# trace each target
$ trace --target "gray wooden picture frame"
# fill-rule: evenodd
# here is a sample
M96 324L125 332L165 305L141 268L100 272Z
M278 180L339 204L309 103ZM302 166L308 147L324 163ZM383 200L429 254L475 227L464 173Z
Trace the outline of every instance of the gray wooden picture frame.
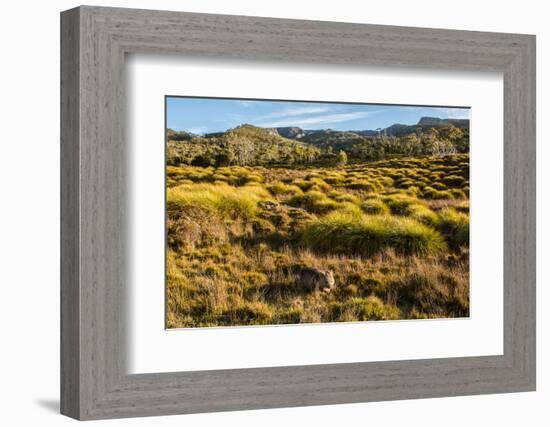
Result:
M373 401L527 391L535 390L535 36L507 34L234 16L82 6L61 13L61 413L80 420L332 404ZM305 64L382 65L461 70L490 70L504 73L504 355L492 356L300 366L127 375L126 368L125 284L128 277L126 209L126 148L124 136L124 62L126 53L159 53L185 56L286 61Z

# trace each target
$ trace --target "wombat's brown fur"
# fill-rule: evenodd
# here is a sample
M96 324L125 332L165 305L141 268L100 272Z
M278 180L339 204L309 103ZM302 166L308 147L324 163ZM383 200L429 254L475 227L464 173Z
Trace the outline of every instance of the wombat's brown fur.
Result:
M304 268L299 271L295 277L295 285L301 290L309 292L322 290L321 291L329 292L334 289L335 285L334 277L332 271L325 271L312 268Z

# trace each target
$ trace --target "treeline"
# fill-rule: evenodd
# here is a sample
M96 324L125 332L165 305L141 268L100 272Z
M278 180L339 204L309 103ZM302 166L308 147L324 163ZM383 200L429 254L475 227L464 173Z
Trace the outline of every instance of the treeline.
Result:
M393 155L412 156L441 156L460 153L469 153L469 130L460 129L452 125L447 125L439 128L432 128L425 132L419 129L415 132L401 137L391 136L384 136L366 137L360 142L355 143L348 147L344 148L350 158L360 160L381 160Z
M242 166L261 165L274 165L281 164L288 165L312 163L321 156L321 150L315 146L281 137L278 133L265 129L249 125L244 125L222 133L210 134L203 136L194 136L186 132L167 131L167 165L179 165L184 164L203 167L212 166L221 166L238 165Z
M452 154L469 152L469 130L456 127L450 124L443 126L425 131L418 127L415 132L400 137L383 135L365 136L356 133L332 131L320 132L300 140L284 138L275 129L266 129L248 125L243 125L225 132L200 136L181 131L167 130L167 164L175 166L180 165L189 165L206 167L211 166L298 165L315 163L340 165L352 161L367 161L380 160L394 156L442 156Z

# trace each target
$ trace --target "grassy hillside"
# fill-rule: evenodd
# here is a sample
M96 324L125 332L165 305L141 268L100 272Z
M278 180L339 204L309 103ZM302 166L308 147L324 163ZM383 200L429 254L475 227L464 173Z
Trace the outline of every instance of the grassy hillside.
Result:
M184 141L169 141L167 154L173 165L167 167L167 323L170 328L208 326L247 325L451 317L467 316L469 312L469 159L467 154L430 157L404 157L375 162L355 162L337 167L306 167L296 160L293 168L267 166L289 156L306 159L320 154L310 147L254 127L243 126L227 133L206 137L191 136ZM332 293L302 292L294 284L294 275L306 266L333 271L337 288ZM186 161L208 152L217 154L229 148L244 152L256 166L239 166L230 161L231 166L187 165Z

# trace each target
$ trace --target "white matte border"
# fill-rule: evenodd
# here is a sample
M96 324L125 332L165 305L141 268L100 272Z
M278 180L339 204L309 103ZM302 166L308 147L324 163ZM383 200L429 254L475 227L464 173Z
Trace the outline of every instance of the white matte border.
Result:
M502 75L495 73L451 72L367 67L357 68L277 65L272 63L215 61L179 59L147 55L131 55L126 58L128 130L131 175L129 180L130 268L128 327L130 332L128 347L130 373L144 373L397 360L503 354L503 136L503 90ZM252 98L433 105L471 106L471 159L470 318L460 319L383 321L368 322L165 330L164 325L164 99L165 95L211 96L235 98Z

